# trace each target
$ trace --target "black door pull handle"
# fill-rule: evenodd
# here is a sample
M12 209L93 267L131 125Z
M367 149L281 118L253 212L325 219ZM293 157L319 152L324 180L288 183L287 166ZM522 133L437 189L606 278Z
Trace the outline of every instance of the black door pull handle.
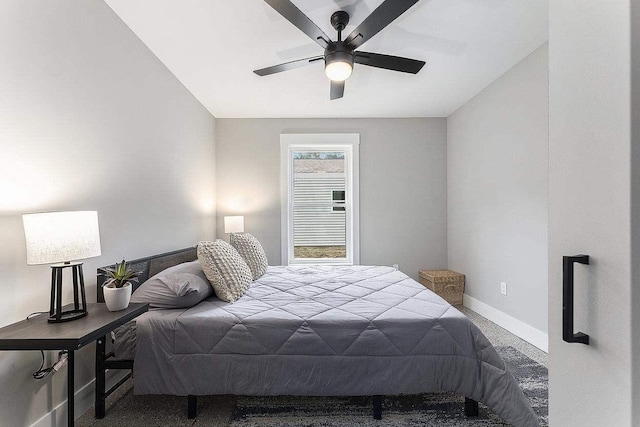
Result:
M589 345L589 336L581 332L573 333L574 323L574 263L589 264L589 255L576 255L574 256L563 256L563 313L563 341L570 343L581 343Z

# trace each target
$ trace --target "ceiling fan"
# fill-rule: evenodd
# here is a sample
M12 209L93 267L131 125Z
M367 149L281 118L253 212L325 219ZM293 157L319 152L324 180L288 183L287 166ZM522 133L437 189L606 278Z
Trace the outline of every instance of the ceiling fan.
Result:
M264 76L301 67L323 59L325 63L325 74L331 81L330 96L331 100L343 97L345 81L352 73L354 63L401 72L416 74L425 65L424 61L388 55L359 51L355 50L361 45L379 32L401 15L420 0L386 0L371 13L346 39L342 41L342 33L349 21L349 14L343 10L335 12L331 15L331 23L338 33L337 40L333 41L289 0L264 0L285 18L324 48L324 55L297 60L253 71L260 76Z

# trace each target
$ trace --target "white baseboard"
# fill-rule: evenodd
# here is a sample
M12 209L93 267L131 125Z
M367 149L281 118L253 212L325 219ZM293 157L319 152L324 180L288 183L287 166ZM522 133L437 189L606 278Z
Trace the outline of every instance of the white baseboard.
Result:
M74 402L75 410L74 414L76 419L78 418L94 405L95 401L95 379L94 379L79 389L75 391L74 398ZM30 427L50 427L67 425L67 400L65 400L32 424ZM114 385L122 378L126 375L126 371L112 371L111 374L107 370L106 381L106 388L107 390ZM66 370L64 374L66 377Z
M464 293L463 305L484 317L545 352L548 352L548 334L545 333L529 325L470 296Z

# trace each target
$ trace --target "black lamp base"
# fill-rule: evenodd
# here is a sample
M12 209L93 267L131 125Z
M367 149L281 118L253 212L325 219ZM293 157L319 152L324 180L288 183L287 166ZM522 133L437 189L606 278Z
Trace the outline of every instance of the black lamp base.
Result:
M75 320L86 316L88 313L87 311L79 310L69 310L67 311L63 311L59 317L57 314L52 315L48 318L48 322L51 323L65 322Z
M52 265L51 296L50 308L48 322L53 323L65 322L75 320L84 317L88 314L86 307L87 307L82 267L83 263L79 262L69 263ZM62 273L65 268L72 268L73 276L73 285L74 305L72 310L62 311Z

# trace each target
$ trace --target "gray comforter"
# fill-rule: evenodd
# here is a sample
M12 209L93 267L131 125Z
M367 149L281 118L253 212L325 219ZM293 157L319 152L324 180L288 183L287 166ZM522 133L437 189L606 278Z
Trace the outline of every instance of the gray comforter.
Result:
M136 394L210 395L215 394L257 395L390 395L442 391L454 391L485 404L506 421L516 426L538 426L538 421L518 385L490 343L472 322L445 301L404 274L389 267L371 266L328 267L322 266L269 267L267 273L252 284L247 293L233 305L211 297L188 309L151 311L138 318L134 384Z

